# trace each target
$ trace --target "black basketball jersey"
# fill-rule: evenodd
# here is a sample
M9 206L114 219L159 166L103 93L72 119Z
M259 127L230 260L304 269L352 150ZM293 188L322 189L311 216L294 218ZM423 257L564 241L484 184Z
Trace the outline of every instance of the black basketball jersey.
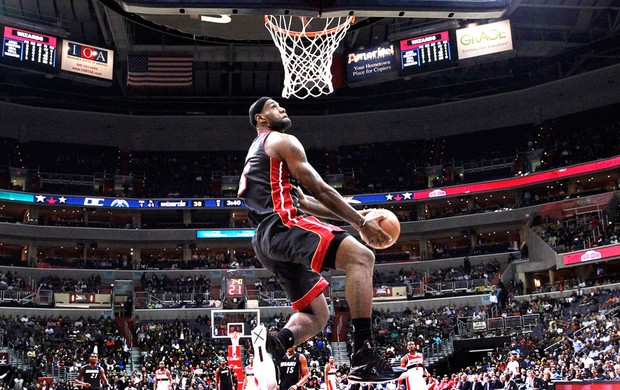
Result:
M291 356L289 358L288 354L285 354L280 363L280 381L279 390L286 390L297 383L301 377L301 365L298 351Z
M89 365L81 367L82 373L81 377L83 381L89 383L91 390L96 389L101 389L101 368L98 364L93 367Z
M232 376L233 375L231 367L227 366L225 367L220 367L218 368L219 372L219 381L220 385L219 389L222 390L231 390L233 389L233 385Z
M238 197L244 199L250 221L255 227L264 219L276 213L280 215L283 223L288 224L287 222L292 221L297 217L306 215L298 207L298 198L291 182L290 172L284 162L270 157L264 150L263 146L266 139L272 132L271 130L261 130L251 145L245 160L245 166L239 182Z

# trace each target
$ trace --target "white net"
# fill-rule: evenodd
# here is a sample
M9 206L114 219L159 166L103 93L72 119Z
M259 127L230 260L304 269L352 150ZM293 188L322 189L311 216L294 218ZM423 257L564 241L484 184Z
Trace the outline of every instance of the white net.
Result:
M287 98L294 96L300 99L330 94L333 90L331 67L334 53L354 20L354 16L342 17L316 18L308 18L286 15L265 15L265 22L274 42L280 51L285 73L282 97Z

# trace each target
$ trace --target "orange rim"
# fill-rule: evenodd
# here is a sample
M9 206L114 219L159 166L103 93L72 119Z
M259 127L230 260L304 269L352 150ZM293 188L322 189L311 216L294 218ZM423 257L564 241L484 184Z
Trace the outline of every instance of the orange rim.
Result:
M348 25L354 22L356 16L348 16L346 20L342 23L332 28L326 30L309 32L301 33L303 32L288 30L274 24L269 20L269 15L264 15L265 23L270 29L275 30L280 33L295 37L303 36L311 38L319 36L331 35L339 31Z

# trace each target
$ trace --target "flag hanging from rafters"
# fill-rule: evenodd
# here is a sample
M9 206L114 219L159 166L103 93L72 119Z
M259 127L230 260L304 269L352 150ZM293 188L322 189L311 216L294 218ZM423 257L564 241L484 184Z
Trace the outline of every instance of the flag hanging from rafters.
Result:
M193 56L158 56L136 55L130 55L128 58L128 64L127 85L133 87L190 87L193 83Z

